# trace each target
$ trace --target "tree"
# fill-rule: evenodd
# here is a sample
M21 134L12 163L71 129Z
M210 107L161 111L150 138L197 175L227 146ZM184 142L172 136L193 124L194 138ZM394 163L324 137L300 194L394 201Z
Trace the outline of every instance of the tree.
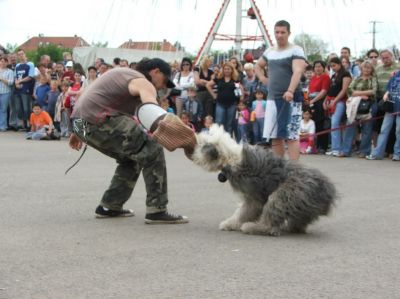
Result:
M185 51L185 49L181 44L179 41L176 41L173 46L179 51Z
M99 41L100 42L92 42L91 45L92 47L107 48L108 44L108 41L107 41L103 43Z
M6 48L7 52L9 53L13 53L17 50L18 46L17 44L13 44L7 43Z
M328 49L328 44L326 43L322 40L317 37L315 37L305 33L304 33L297 35L294 39L294 44L301 46L303 49L306 57L309 62L312 62L316 60L321 60L326 56L328 52L327 47Z
M72 49L62 48L54 44L47 44L49 45L40 46L35 50L30 51L26 51L26 53L28 60L33 62L34 64L38 64L40 61L40 57L43 55L49 55L52 61L56 62L58 61L62 61L63 59L63 54L64 52L68 52L72 53Z

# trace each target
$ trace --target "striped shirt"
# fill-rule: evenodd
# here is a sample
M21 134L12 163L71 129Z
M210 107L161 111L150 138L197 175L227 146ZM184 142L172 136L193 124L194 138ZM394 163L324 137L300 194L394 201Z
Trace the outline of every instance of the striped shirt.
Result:
M8 84L6 84L2 81L0 81L0 94L3 94L11 92L11 86L13 85L14 81L14 75L13 71L7 68L3 69L0 69L0 78L6 80L7 80Z

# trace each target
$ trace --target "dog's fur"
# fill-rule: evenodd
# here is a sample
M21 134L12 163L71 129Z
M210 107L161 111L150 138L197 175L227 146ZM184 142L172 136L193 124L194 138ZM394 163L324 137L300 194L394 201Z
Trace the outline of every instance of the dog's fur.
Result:
M192 156L193 162L208 171L221 171L229 181L233 189L241 194L243 201L240 206L231 217L220 223L220 230L240 230L245 233L252 234L268 234L277 236L284 232L304 233L308 225L323 215L327 215L334 204L336 197L336 191L334 185L319 170L306 168L297 162L286 160L277 156L267 149L257 146L238 144L219 125L213 125L208 132L197 134L197 145Z

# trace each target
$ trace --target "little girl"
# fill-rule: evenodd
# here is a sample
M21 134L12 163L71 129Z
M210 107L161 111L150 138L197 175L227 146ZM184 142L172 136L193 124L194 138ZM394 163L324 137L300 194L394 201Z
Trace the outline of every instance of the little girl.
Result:
M252 115L254 115L254 118L252 119L253 123L253 130L254 142L255 144L262 141L262 137L264 125L264 121L266 105L265 94L261 89L259 89L255 91L255 96L256 100L252 102Z
M61 92L58 97L56 104L55 115L55 122L59 122L60 129L60 133L61 137L69 137L70 134L72 130L70 123L70 113L69 109L65 107L65 103L67 96L67 92L69 88L69 84L66 80L61 83L60 89L61 87Z
M214 123L213 118L211 115L207 115L204 119L204 128L202 128L201 132L209 132L209 130L212 124Z
M314 121L311 119L312 115L310 108L306 108L303 113L303 119L301 120L300 127L300 153L305 154L317 153L316 152L316 148L315 150L314 143L315 125Z
M239 135L237 139L242 142L245 143L247 142L247 127L249 122L250 116L249 112L244 102L240 101L238 105L238 120L237 118L238 126L238 133Z
M183 111L181 114L181 118L182 122L190 128L191 128L194 133L196 131L194 125L190 122L189 118L189 114L187 112Z

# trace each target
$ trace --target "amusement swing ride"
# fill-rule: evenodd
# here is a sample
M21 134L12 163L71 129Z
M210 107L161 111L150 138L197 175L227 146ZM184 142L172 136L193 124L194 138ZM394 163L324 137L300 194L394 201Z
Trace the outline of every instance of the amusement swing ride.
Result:
M263 41L266 48L267 48L273 45L272 41L261 15L260 11L254 0L249 0L250 7L247 11L247 17L253 20L256 20L258 28L262 35L243 35L242 32L243 5L242 0L236 0L236 34L224 34L218 33L221 24L229 5L233 1L229 0L224 0L220 9L210 28L204 41L194 61L195 64L198 64L203 56L208 54L210 51L212 43L217 40L220 41L234 41L235 45L235 55L241 59L242 57L249 62L253 60L252 52L242 53L242 41Z

